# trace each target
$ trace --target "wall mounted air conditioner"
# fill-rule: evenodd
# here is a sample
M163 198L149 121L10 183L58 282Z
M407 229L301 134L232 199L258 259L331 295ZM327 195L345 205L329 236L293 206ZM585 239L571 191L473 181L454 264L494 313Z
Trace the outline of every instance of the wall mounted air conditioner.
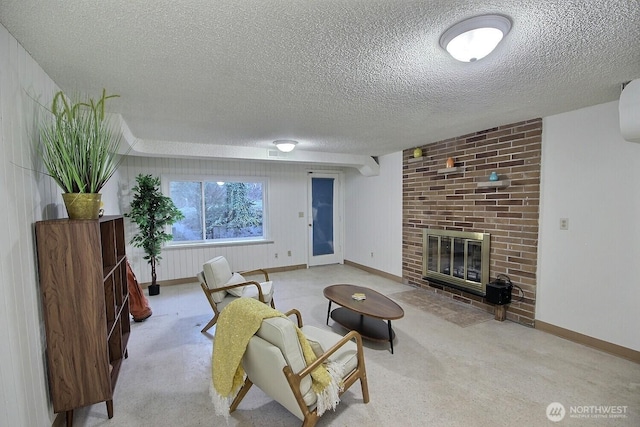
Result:
M640 79L629 82L623 89L619 100L619 117L621 134L625 140L632 142L640 143Z

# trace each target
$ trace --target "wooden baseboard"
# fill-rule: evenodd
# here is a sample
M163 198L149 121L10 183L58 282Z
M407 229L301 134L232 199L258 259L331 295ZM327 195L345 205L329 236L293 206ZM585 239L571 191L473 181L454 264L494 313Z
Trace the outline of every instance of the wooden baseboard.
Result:
M396 276L386 272L369 267L347 260L345 260L344 263L346 265L352 266L359 269L385 278L394 281L402 283L402 277Z
M298 264L300 265L295 265L279 267L269 268L265 269L268 273L277 272L291 271L300 269L304 269L308 268L306 264Z
M383 271L362 265L345 259L344 264L349 265L367 272L398 282L402 282L402 277L396 276ZM196 276L190 277L168 280L158 281L158 283L161 287L191 283L197 282L198 280ZM304 269L308 268L306 264L301 264L297 265L294 265L264 269L269 273L276 272L291 271L299 269ZM140 283L140 286L145 289L152 283L149 282Z
M636 363L640 363L640 351L638 351L615 344L595 338L573 331L550 324L539 320L535 320L535 328L568 340L574 342L588 346L625 359L632 361Z
M197 276L192 276L194 277L189 277L162 281L158 281L158 284L162 287L176 285L198 282ZM300 269L305 269L307 268L306 264L299 264L301 265L296 265L280 267L270 268L264 269L269 273L275 272L290 271ZM140 283L140 286L145 289L152 283L150 282L146 282L144 283Z
M160 281L156 282L162 287L176 285L191 283L198 282L198 280L196 276L192 276L194 277L191 277L176 279ZM149 285L151 285L151 282L147 282L143 283L139 283L142 288L144 289L148 288Z

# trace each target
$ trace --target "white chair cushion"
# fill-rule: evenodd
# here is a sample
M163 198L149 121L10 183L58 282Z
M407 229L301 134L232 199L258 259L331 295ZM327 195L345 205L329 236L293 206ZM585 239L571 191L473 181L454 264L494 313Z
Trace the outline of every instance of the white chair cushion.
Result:
M343 368L343 377L345 377L357 367L357 346L355 342L351 341L346 343L328 358L329 361L339 363ZM310 342L316 342L321 349L328 349L340 340L342 336L330 330L323 329L309 325L305 325L301 329Z
M206 280L204 276L204 272L202 271L197 274L197 279L202 283L208 286L206 282Z
M271 281L259 283L260 285L265 303L270 303L273 297L274 289L273 282ZM246 285L243 289L241 296L255 299L259 299L258 289L254 285Z
M227 296L227 292L225 291L220 291L218 292L212 292L211 294L212 298L216 304L218 304ZM204 275L204 271L201 271L197 276L201 283L205 284L211 291L213 289L209 286L207 281Z
M226 286L226 284L232 277L232 273L229 265L225 257L219 256L208 261L203 264L203 273L206 281L206 285L212 290ZM226 291L221 291L217 292L213 292L212 295L213 300L217 303L221 302L227 293Z
M232 274L232 276L227 282L224 286L228 286L246 282L247 280L240 274L236 272ZM230 294L234 296L239 297L243 296L243 292L246 286L242 286L226 290ZM257 295L257 289L256 292Z
M264 319L261 326L255 335L256 335L279 348L287 363L295 374L306 368L306 363L294 324L290 319L281 317ZM310 376L306 376L301 382L301 393L305 402L308 406L314 404L317 398L312 389L312 382Z
M263 339L254 335L250 340L243 358L243 366L247 375L253 383L269 396L281 404L302 421L304 416L291 389L283 373L283 369L287 364L280 349Z
M319 342L312 339L310 339L307 335L307 339L316 357L320 357L324 352L325 351L323 347Z
M215 304L219 312L221 312L227 305L233 301L237 300L237 297L233 296L229 294L226 294L226 295L221 302Z

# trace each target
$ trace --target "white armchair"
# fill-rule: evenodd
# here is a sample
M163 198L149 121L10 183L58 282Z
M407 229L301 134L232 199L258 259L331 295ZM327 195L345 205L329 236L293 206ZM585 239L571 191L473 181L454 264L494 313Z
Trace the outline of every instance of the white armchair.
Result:
M295 314L298 326L309 342L318 359L307 366L294 324L289 318L275 317L264 319L258 331L250 339L242 360L242 365L247 377L244 384L231 404L229 411L234 412L253 384L257 386L269 396L278 402L303 422L303 427L315 425L322 414L318 412L318 398L312 387L311 373L321 364L332 362L338 365L342 374L343 388L340 395L359 379L364 403L369 403L369 396L363 349L361 336L355 331L348 332L344 337L332 331L310 326L303 326L300 313L294 309L285 314L289 316Z
M202 288L214 312L214 316L201 331L204 333L214 325L217 321L221 310L229 303L235 299L242 297L253 298L275 307L273 296L274 288L272 281L270 281L267 271L263 269L259 269L240 272L232 272L229 264L224 256L218 256L208 261L203 264L203 269L197 276L200 282ZM244 276L252 276L257 274L263 275L264 281L260 282L252 280L247 280Z

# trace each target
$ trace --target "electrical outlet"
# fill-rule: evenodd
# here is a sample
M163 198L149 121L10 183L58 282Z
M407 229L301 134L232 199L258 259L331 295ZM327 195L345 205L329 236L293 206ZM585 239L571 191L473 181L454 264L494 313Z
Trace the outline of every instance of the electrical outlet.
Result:
M370 255L373 259L374 256L374 254L372 251Z
M290 250L289 249L288 253L289 258L292 254Z
M560 218L560 230L568 230L569 225L568 221L570 220L567 218Z
M304 212L299 212L298 214L299 218L303 218L304 216Z
M275 257L277 260L278 256L278 253L275 253Z

